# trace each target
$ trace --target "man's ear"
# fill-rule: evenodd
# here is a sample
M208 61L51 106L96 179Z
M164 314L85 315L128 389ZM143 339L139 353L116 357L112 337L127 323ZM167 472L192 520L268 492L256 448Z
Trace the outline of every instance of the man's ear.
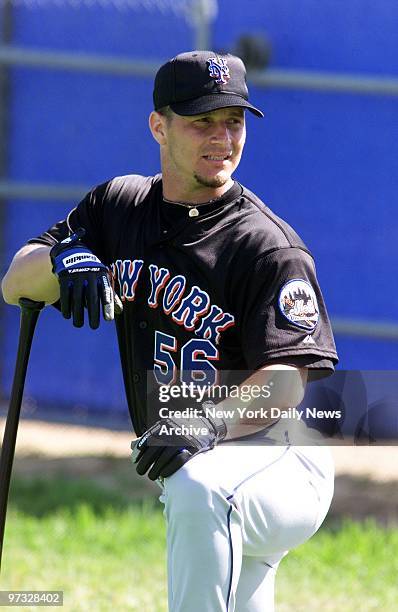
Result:
M166 126L167 118L156 111L152 111L149 117L149 127L154 138L158 143L160 145L164 145L166 142Z

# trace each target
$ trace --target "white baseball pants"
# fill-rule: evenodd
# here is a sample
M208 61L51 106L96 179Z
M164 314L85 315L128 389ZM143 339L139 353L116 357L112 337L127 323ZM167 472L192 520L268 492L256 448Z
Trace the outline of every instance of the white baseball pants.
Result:
M274 608L274 584L276 571L281 560L289 550L305 542L315 533L325 518L333 496L334 468L329 448L316 446L241 446L225 443L210 451L197 455L162 484L163 491L160 499L165 505L164 513L167 521L168 593L169 612L272 612Z

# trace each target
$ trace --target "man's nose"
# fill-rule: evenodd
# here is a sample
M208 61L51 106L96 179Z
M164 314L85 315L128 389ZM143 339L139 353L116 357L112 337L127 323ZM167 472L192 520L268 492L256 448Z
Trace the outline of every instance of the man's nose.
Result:
M224 143L227 142L231 142L231 135L229 127L226 122L218 122L214 124L214 129L211 136L211 140L214 142L220 142Z

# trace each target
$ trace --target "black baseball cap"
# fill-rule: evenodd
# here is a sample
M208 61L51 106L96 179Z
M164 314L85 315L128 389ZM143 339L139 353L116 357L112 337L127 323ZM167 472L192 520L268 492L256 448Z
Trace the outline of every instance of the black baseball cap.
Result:
M155 77L153 97L155 111L169 105L176 114L191 116L222 108L234 106L246 108L258 117L264 117L263 113L248 102L248 90L246 82L246 71L244 63L239 57L229 54L218 54L212 51L197 50L179 54L160 67Z

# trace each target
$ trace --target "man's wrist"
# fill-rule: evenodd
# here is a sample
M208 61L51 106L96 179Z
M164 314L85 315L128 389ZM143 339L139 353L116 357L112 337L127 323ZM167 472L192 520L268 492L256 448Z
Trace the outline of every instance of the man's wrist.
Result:
M223 440L227 434L227 427L225 422L222 418L215 416L208 416L206 411L215 408L215 403L209 400L204 402L202 406L206 413L206 417L213 427L216 434L217 441Z

